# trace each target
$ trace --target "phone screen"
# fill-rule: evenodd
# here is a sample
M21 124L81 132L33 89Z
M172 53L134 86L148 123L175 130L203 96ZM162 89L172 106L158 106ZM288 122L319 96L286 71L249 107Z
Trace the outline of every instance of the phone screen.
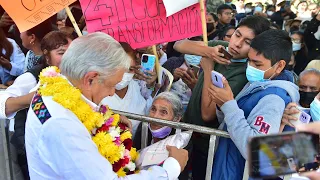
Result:
M319 163L317 159L319 152L319 135L308 133L298 132L300 133L287 133L276 135L265 136L257 137L253 138L250 144L250 176L257 178L263 178L276 177L280 175L290 174L304 172L319 169Z

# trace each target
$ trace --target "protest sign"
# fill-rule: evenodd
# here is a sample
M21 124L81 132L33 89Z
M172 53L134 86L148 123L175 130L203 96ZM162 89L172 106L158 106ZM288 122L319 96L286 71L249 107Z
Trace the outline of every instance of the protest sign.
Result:
M21 32L23 32L30 29L44 21L64 8L69 6L71 4L77 0L0 0L0 4L12 19L15 23Z
M202 34L201 26L200 9L199 4L191 6L171 16L166 17L166 11L162 0L116 0L112 1L100 0L82 0L80 1L86 20L88 32L95 32L99 31L104 32L112 36L117 40L121 42L127 42L134 48L145 47L151 45L183 39L189 37L197 36Z
M166 15L167 17L172 15L184 9L197 3L199 3L199 0L163 0L164 5L166 10Z

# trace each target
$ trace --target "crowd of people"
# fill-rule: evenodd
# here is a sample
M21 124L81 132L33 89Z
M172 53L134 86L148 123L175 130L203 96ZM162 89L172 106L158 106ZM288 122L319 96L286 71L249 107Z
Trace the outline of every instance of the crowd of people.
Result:
M100 155L87 130L72 112L56 103L52 97L41 97L41 114L36 114L34 101L40 86L39 79L42 70L50 66L60 67L62 76L73 86L80 90L83 100L94 109L103 104L108 105L112 109L170 121L187 123L227 131L231 138L218 137L212 171L212 180L237 179L241 180L245 172L245 164L248 159L248 144L250 137L303 129L308 130L308 126L295 127L293 121L300 121L295 115L302 110L311 116L311 122L320 121L320 6L311 0L275 1L267 3L258 1L227 0L218 7L216 12L208 12L206 17L208 45L203 42L203 36L192 37L172 42L167 42L157 45L157 53L160 65L173 75L172 87L168 92L157 93L161 87L156 69L142 72L141 60L142 54L153 54L152 47L133 49L127 42L118 42L108 35L101 33L88 33L83 15L74 16L84 36L78 37L65 12L62 11L31 29L21 33L10 16L2 9L0 23L0 81L0 88L5 89L0 96L0 119L14 119L14 132L10 138L15 168L14 179L118 179L108 161ZM154 166L150 170L127 176L130 179L189 179L200 180L205 179L209 144L209 135L194 133L186 149L168 147L169 157L161 166ZM147 144L151 145L176 133L172 127L149 123ZM122 117L121 121L132 129L133 148L141 149L142 131L142 123ZM223 88L219 88L212 83L212 70L223 74ZM69 6L76 12L81 12L79 1ZM312 128L312 132L319 133L319 129ZM312 173L310 177L320 176ZM230 57L222 52L226 50Z

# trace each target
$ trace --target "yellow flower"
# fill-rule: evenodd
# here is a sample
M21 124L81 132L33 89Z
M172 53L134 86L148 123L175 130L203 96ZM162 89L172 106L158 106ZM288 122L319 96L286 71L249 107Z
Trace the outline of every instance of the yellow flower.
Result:
M123 141L130 138L131 140L132 136L132 135L130 131L126 131L124 132L120 135L120 139L122 143Z
M130 153L131 160L134 161L137 159L138 159L139 154L137 153L136 148L131 148Z
M121 168L117 171L119 172L116 172L118 176L118 177L122 177L126 176L126 173L123 168Z
M117 126L120 120L120 115L118 114L114 114L113 117L114 119L111 125L113 126Z

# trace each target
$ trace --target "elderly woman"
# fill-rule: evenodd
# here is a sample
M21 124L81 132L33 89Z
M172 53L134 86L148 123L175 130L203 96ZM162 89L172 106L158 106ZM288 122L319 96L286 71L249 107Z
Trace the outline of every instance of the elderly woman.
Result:
M119 43L110 36L101 32L97 32L88 35L80 37L73 41L64 55L60 66L61 72L61 77L54 68L48 69L46 75L42 75L52 78L45 78L44 83L47 84L40 89L46 94L36 94L33 100L28 116L26 124L26 149L28 160L28 165L31 179L125 179L130 180L153 179L176 179L184 168L188 159L186 151L172 147L168 147L169 154L169 158L165 160L163 167L158 166L154 166L147 171L141 171L137 174L120 177L114 172L111 164L99 151L100 147L96 142L110 141L105 139L92 139L91 133L100 114L99 109L105 109L98 106L105 97L114 95L115 91L115 86L121 81L124 74L130 68L130 59ZM44 113L39 115L39 107ZM40 107L36 106L37 103L41 103ZM62 83L53 83L57 80Z
M42 39L41 44L41 49L44 55L41 58L42 63L36 66L29 70L25 73L18 77L11 86L4 91L0 96L0 104L2 108L0 112L0 119L7 119L15 118L15 132L11 140L11 142L17 150L17 154L18 162L22 171L23 175L25 179L29 179L27 163L24 140L25 126L27 111L29 109L25 109L29 106L33 96L34 96L34 92L30 93L36 86L38 82L38 77L42 69L49 65L52 66L59 66L61 61L62 56L68 47L71 41L64 33L58 31L54 31L49 33ZM13 121L9 122L13 124Z
M180 99L178 96L171 92L163 92L158 95L154 100L152 105L149 111L149 117L161 119L178 122L180 121L183 115L183 107ZM172 130L172 128L167 126L163 126L156 124L150 123L149 125L148 138L147 145L149 145L157 142L161 140L166 138L166 137L175 133L175 130ZM138 149L141 149L141 139L142 123L141 123L138 129L135 137L133 141L133 146Z

